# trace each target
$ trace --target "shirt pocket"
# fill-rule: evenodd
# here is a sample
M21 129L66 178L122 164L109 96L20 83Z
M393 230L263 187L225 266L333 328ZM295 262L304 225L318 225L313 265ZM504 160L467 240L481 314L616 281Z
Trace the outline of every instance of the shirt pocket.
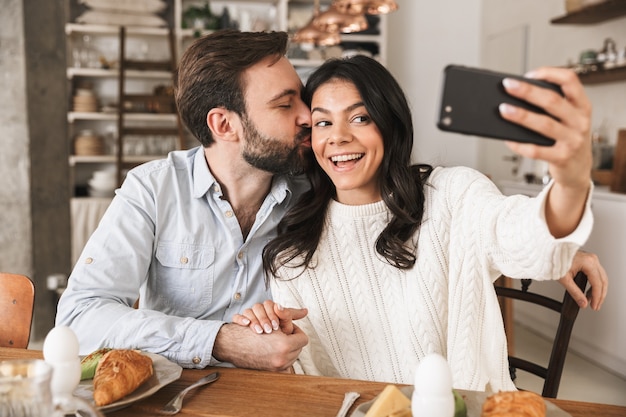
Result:
M163 242L157 244L156 256L157 264L157 277L156 281L158 297L162 308L169 314L187 317L199 317L209 310L212 300L214 280L215 247L208 245L200 245Z

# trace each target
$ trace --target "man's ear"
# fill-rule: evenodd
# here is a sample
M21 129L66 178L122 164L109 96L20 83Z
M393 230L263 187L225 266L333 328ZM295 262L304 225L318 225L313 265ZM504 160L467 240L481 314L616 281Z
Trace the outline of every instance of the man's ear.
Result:
M238 140L236 126L238 122L238 116L233 112L220 107L211 109L207 115L207 125L213 134L214 138L229 141Z

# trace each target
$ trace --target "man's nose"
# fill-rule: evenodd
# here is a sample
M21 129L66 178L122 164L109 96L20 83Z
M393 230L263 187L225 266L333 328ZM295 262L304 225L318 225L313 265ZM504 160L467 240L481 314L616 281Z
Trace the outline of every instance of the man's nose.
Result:
M297 122L298 125L302 127L311 128L312 124L311 112L309 107L302 101L300 101L300 107Z

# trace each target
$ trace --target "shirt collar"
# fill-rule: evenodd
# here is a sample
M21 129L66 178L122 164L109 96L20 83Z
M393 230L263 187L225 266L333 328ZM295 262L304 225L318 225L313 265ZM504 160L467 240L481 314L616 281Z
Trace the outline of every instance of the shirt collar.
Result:
M219 190L220 186L210 170L204 154L204 149L201 145L196 151L193 162L193 194L194 198L202 198L211 188L216 187L215 190ZM269 193L276 202L280 204L291 194L292 180L287 175L275 175L273 179L271 188Z
M193 162L193 194L194 198L201 198L208 192L210 188L215 186L219 187L219 185L210 171L204 155L204 147L199 146L196 151Z

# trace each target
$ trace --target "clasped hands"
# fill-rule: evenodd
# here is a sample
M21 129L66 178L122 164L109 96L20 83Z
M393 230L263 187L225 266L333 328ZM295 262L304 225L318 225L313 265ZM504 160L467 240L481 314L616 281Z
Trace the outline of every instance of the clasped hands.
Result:
M285 308L281 305L271 300L267 300L262 303L258 303L243 311L242 314L235 314L233 317L233 323L248 327L254 332L258 334L269 333L279 330L286 334L293 334L298 328L292 321L306 317L308 309Z

